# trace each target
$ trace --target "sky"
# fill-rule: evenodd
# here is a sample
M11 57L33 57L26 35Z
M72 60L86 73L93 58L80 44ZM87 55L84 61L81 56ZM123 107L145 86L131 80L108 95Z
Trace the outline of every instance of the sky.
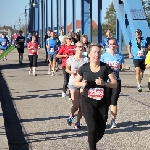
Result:
M24 25L25 23L25 19L24 15L25 5L28 10L29 6L29 0L0 0L1 4L0 15L0 26L6 25L7 26L11 26L18 25L19 20L19 16L21 20L21 24ZM67 22L68 26L70 24L72 20L72 16L71 14L72 8L70 7L72 3L71 4L71 0L67 0ZM104 18L106 13L106 8L108 8L112 1L113 0L103 0L102 9L102 22L104 22ZM76 0L76 19L79 20L81 19L81 0ZM93 20L95 20L97 24L97 21L98 11L94 8L96 7L97 9L97 0L92 0L93 10L93 16L92 14ZM57 0L54 0L54 12L56 12L56 5L55 1ZM62 23L63 21L63 6L61 10L62 12ZM56 20L54 16L54 26L56 26ZM50 7L49 7L49 11L48 14L49 14L48 18L50 18ZM50 0L48 0L48 5L50 6ZM48 23L50 27L50 19L49 19ZM62 2L63 5L63 0L61 0Z

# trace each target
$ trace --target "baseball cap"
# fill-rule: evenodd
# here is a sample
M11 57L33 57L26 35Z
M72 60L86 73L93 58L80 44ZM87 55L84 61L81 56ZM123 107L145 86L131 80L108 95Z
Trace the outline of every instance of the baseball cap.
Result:
M138 29L134 32L141 33L142 35L142 31L139 29Z

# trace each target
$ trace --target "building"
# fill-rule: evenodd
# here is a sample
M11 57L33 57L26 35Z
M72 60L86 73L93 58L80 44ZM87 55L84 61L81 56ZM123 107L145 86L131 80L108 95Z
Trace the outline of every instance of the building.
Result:
M81 20L76 20L76 31L73 32L80 32L81 30ZM72 31L73 26L72 23L72 22L67 26L67 30L68 32ZM98 26L94 20L92 20L92 28L94 29L98 28Z

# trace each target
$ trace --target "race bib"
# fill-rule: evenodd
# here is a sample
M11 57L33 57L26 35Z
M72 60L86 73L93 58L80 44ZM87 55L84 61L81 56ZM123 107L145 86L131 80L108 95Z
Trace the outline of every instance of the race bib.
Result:
M139 56L144 56L144 55L143 51L139 51L137 52L137 56L141 57Z
M120 66L119 62L113 61L108 61L107 65L108 64L111 68L112 69L117 70L121 67Z
M88 97L96 100L101 100L104 96L104 88L90 88L88 91Z
M32 50L33 53L37 51L36 50Z
M50 52L54 52L54 48L52 48L51 47Z

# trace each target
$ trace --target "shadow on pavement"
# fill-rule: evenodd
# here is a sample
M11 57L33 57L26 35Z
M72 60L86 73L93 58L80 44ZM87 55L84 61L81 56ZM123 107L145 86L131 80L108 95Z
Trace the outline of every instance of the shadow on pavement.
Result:
M88 135L87 129L86 125L85 127L84 125L82 129L68 129L53 131L43 132L31 133L26 136L30 137L30 140L33 142L38 142L51 140L66 139L72 138L75 137L83 137ZM45 135L47 136L42 138L36 139L36 134L37 136L40 135ZM84 133L80 133L82 132L78 133L77 131L84 131ZM35 139L32 139L32 135L34 138ZM74 133L72 135L72 132L76 132ZM53 135L55 136L50 136Z
M21 122L30 122L39 121L43 121L55 119L59 119L66 118L67 120L68 116L55 116L53 117L44 118L40 118L26 119L20 119ZM75 114L75 116L76 116L76 115Z
M145 127L150 124L150 121L141 121L137 122L127 121L129 122L124 122L116 124L118 125L118 128L115 129L106 130L105 134L112 134L122 132L133 132L140 131L149 130L150 128L150 127ZM108 129L108 125L107 128ZM110 129L110 126L109 127Z
M1 67L1 69L5 70L6 69L14 69L27 68L28 67L29 69L29 63L23 63L21 66L19 63L11 64L10 64L6 63L8 64L3 64ZM37 66L37 67L40 66L46 66L46 65L43 61L38 61Z
M52 93L51 94L37 95L27 95L21 96L17 96L11 99L16 100L25 100L35 98L43 98L56 97L62 97L61 94L62 93L54 93L56 94Z
M9 150L32 150L29 147L29 143L27 143L27 141L24 137L23 129L21 125L18 116L20 115L17 112L16 108L15 110L15 105L12 100L12 98L10 94L9 89L0 71L0 88L1 102L2 112L3 110L4 123L6 131L6 135L8 140Z

